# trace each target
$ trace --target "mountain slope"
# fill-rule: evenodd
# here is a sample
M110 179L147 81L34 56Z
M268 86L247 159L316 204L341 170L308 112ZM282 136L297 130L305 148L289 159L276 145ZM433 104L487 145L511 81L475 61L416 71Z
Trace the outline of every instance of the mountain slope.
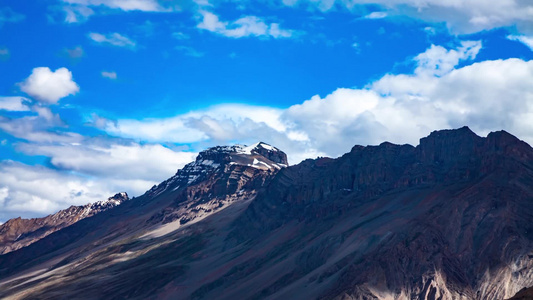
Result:
M262 142L249 147L239 146L211 148L199 154L196 161L187 165L172 177L151 189L141 196L126 202L115 208L82 220L39 241L23 249L0 256L0 277L5 279L13 275L30 274L50 279L56 277L55 272L80 261L95 262L89 258L102 251L112 250L111 256L131 256L130 248L118 245L131 243L142 249L130 258L135 258L162 241L162 245L169 245L168 239L159 237L169 232L186 229L197 221L237 204L247 203L257 194L257 189L264 185L274 174L287 165L286 154ZM22 290L23 294L27 293L26 286L10 285L19 282L7 279L0 290L0 298ZM107 264L99 261L99 266L92 270L98 270ZM117 263L112 259L105 259L107 263ZM105 291L101 286L95 293ZM149 286L157 286L150 282ZM30 281L34 284L40 281ZM127 259L123 257L117 260Z
M73 206L43 218L24 219L18 218L9 220L0 226L0 255L13 251L29 245L47 236L52 233L62 229L75 223L82 219L86 218L119 205L125 201L129 200L128 194L123 192L115 195L105 200L100 201L82 206Z
M81 221L23 249L0 257L0 296L23 297L46 299L82 297L90 298L219 299L504 299L533 284L533 148L504 131L495 132L482 139L465 127L455 130L436 131L422 140L417 147L384 143L378 146L355 146L352 151L336 159L323 158L305 161L295 166L281 168L284 162L272 160L254 151L223 147L205 155L144 195L106 212ZM270 166L261 169L255 158Z

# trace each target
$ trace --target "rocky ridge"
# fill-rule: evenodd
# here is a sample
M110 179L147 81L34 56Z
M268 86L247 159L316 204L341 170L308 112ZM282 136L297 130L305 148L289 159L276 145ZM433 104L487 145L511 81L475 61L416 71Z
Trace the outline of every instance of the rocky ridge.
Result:
M24 219L20 218L11 219L0 226L0 255L16 250L29 245L47 236L52 233L62 229L84 219L117 206L129 200L127 193L123 192L114 195L106 200L103 200L81 206L72 206L66 209L45 217L41 218Z

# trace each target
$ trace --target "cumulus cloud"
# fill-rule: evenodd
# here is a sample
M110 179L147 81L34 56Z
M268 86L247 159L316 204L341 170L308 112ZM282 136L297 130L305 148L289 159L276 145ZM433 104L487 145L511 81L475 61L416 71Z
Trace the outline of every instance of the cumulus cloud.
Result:
M117 79L117 76L116 72L114 72L102 71L101 74L102 77L114 80Z
M441 46L432 45L429 49L415 57L415 61L418 65L415 71L416 74L420 74L424 73L438 76L443 75L449 72L462 61L469 60L476 57L482 46L481 41L463 41L457 50L453 49L449 50Z
M11 218L21 216L27 218L47 215L68 207L72 205L82 205L106 199L119 191L126 191L131 195L139 195L148 189L155 182L146 180L132 179L98 178L85 175L80 175L70 172L64 172L38 165L28 165L11 161L0 161L0 220L5 221Z
M108 44L113 46L131 48L129 49L134 49L136 46L136 42L130 39L129 38L118 33L110 33L106 35L92 32L93 33L89 33L88 37L95 42L101 44Z
M48 107L37 103L29 107L34 115L11 118L0 114L0 130L21 140L12 144L19 153L29 156L47 156L50 167L26 165L5 160L0 162L0 218L4 221L8 218L20 215L33 217L40 214L47 214L69 206L102 200L120 191L125 191L132 195L140 195L152 186L173 175L177 170L193 160L197 153L181 150L173 150L159 144L139 143L122 138L104 137L90 137L71 132L61 118ZM2 97L0 101L1 105L11 110L28 110L24 97ZM109 120L94 116L93 121L95 126L104 126Z
M29 111L30 109L27 103L29 103L29 99L22 97L0 97L0 110L13 111Z
M504 129L533 144L533 132L530 121L533 117L533 61L525 61L518 59L497 60L468 64L478 53L483 45L478 41L464 41L451 50L435 44L413 59L414 72L405 74L388 74L360 89L340 88L325 97L314 96L304 102L285 109L227 104L164 119L128 120L118 120L106 123L104 130L111 134L155 142L195 143L202 145L229 143L236 141L252 142L259 137L268 137L270 142L288 152L292 164L311 155L337 156L347 151L355 144L377 144L386 140L396 143L410 143L416 145L419 139L434 130L446 128L455 128L467 125L480 134L486 134L491 131Z
M105 199L119 191L125 191L134 196L142 194L152 186L173 175L177 169L194 160L196 153L171 150L160 145L142 145L130 142L120 144L112 140L85 139L82 143L54 143L24 143L17 146L18 150L28 155L44 155L50 157L50 162L53 168L26 165L9 161L0 161L0 219L6 220L20 215L31 216L48 214L72 205L80 205Z
M23 116L25 117L13 118L5 117L0 115L0 130L1 130L17 138L33 142L42 142L71 143L81 141L82 137L81 135L73 132L55 131L51 129L58 128L64 128L65 124L60 118L58 114L54 114L49 108L37 105L35 105L30 108L37 115Z
M0 161L0 217L4 221L9 218L21 215L26 216L45 215L67 207L71 205L80 205L105 199L113 194L114 190L105 184L98 184L93 180L69 174L63 173L41 166L31 166L10 161Z
M533 34L532 36L520 35L508 35L507 38L511 40L521 42L533 51Z
M19 142L15 146L20 153L48 157L51 168L42 166L32 166L4 160L0 162L0 219L4 220L21 215L33 217L37 215L48 214L72 205L79 205L104 199L120 191L125 191L134 196L142 194L152 186L173 175L177 169L194 160L196 153L185 151L175 151L158 144L140 144L132 141L107 137L90 138L71 133L62 135L58 133L48 132L47 138L42 138L43 132L30 127L22 131L25 137L39 136L41 138L26 138L27 142ZM20 124L27 124L29 120L25 120Z
M211 107L205 110L200 110L191 112L171 118L161 119L146 119L142 120L126 119L117 120L113 122L109 121L104 130L113 135L138 139L146 141L157 142L165 141L179 143L190 143L213 139L217 141L224 141L231 133L226 133L221 129L213 124L211 131L203 131L197 128L199 125L198 121L205 117L203 127L209 127L209 119L218 120L228 120L235 124L235 127L245 127L243 126L237 126L248 120L257 123L263 123L270 128L280 131L284 130L285 126L278 117L282 111L279 109L238 104L225 104ZM235 135L235 140L239 137Z
M55 167L62 170L74 171L83 174L94 176L100 179L106 178L134 180L142 180L153 184L161 181L173 175L177 169L194 160L196 153L188 152L177 152L158 144L140 144L129 141L124 141L113 139L85 138L79 143L46 144L26 143L19 144L17 149L28 155L42 155L50 157L50 163ZM145 190L151 186L146 184L140 187L127 187L137 192Z
M20 83L20 90L46 104L55 104L62 98L67 96L76 94L79 90L79 86L73 81L72 74L67 68L60 68L52 72L48 67L39 67L33 69L31 74L24 82Z
M197 28L210 31L231 38L239 38L253 36L261 37L284 38L289 38L293 36L294 31L291 30L281 29L278 23L266 24L263 19L255 16L246 16L238 19L232 22L226 22L220 21L218 16L211 12L203 10L199 11L201 17L201 21L197 26Z

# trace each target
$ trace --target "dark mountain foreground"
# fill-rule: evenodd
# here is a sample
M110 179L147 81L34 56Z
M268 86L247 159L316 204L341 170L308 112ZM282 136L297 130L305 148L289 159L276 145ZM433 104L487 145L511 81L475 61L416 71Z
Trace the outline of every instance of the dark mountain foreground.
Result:
M513 297L508 300L533 300L533 287L529 288L525 288L521 290Z
M217 147L208 149L169 179L154 187L141 196L77 222L16 251L0 255L0 298L21 299L380 299L506 299L531 292L521 289L533 286L533 148L505 131L493 132L483 139L465 127L455 130L437 131L422 139L417 147L384 143L378 146L356 146L348 153L336 159L319 158L288 167L285 154L278 149L263 143L250 146Z

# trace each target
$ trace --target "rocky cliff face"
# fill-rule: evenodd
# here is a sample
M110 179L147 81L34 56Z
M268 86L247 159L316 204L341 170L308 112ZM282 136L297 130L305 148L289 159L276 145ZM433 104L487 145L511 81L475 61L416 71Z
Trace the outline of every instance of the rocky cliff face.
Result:
M71 225L82 219L87 218L121 204L129 199L127 193L123 192L115 195L105 200L100 201L82 206L73 206L43 218L24 219L18 218L9 220L0 226L0 255L16 250L29 245L45 237L54 232Z
M384 143L378 146L356 146L348 153L336 159L321 158L285 168L286 156L267 144L210 148L170 179L153 188L144 195L114 209L81 221L21 250L0 256L0 297L53 299L59 297L166 299L499 299L510 298L523 288L533 286L533 148L506 132L495 132L482 139L466 128L433 132L416 146Z
M264 193L260 195L236 221L236 226L230 237L239 243L297 224L306 224L290 242L297 244L314 265L311 270L296 266L283 283L287 290L298 292L303 281L322 298L343 299L371 299L380 298L409 299L501 299L511 296L523 287L533 285L533 222L533 152L530 146L505 132L493 132L486 138L481 138L467 128L435 132L423 139L417 147L393 145L385 143L377 147L354 147L351 152L336 160L310 160L281 172ZM310 237L322 239L323 246L309 247ZM263 295L275 295L268 286Z

